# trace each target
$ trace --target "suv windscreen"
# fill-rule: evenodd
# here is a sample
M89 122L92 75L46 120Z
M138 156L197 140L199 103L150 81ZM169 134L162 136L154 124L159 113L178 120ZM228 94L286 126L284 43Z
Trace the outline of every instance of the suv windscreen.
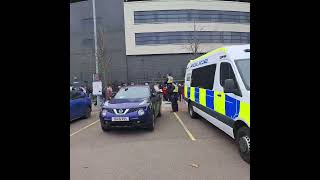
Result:
M127 87L125 88L121 88L115 96L114 99L139 99L146 98L150 96L150 89L147 87Z
M250 90L250 59L239 59L241 60L236 60L235 63L237 67L241 77L244 83L247 90Z

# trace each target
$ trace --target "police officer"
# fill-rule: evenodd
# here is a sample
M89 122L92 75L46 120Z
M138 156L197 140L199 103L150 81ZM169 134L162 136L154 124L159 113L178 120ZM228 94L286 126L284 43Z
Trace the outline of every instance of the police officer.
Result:
M171 103L171 98L173 94L172 95L173 89L173 84L172 86L173 80L173 76L172 78L171 73L167 74L166 82L165 82L167 86L168 94L168 99Z
M177 103L178 99L178 95L179 89L177 84L175 83L173 83L172 86L171 100L172 110L173 112L177 112L178 110L178 101Z
M166 83L169 84L173 83L173 76L172 78L171 73L167 74L167 76Z

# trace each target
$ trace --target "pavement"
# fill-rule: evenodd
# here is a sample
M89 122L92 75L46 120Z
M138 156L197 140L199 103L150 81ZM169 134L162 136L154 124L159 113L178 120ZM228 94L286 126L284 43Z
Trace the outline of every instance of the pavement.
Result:
M238 152L237 147L232 138L202 118L196 119L191 119L187 111L187 106L183 103L179 103L179 112L175 113L170 112L172 104L162 103L162 116L157 118L154 131L150 132L142 129L118 129L107 132L102 132L98 118L98 109L93 108L91 119L82 119L70 123L70 179L74 180L183 180L250 180L250 165L243 161Z

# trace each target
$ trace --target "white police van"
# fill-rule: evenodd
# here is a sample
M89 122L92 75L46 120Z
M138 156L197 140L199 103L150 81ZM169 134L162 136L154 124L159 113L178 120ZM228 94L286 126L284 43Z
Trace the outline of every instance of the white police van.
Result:
M194 118L199 115L207 120L230 136L235 139L239 146L240 155L246 162L250 163L250 44L245 45L237 45L222 47L212 51L196 59L190 61L187 66L185 77L185 82L184 93L190 116Z

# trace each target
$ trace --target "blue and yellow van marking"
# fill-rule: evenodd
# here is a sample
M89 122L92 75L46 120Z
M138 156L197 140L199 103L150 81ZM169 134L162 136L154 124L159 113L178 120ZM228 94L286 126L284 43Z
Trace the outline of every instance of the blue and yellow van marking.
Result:
M199 103L199 88L197 87L195 87L195 102Z
M185 87L185 94L187 94L186 98L203 106L204 107L208 108L228 117L233 120L234 120L239 117L240 118L246 122L249 127L250 127L250 104L238 100L232 97L227 95L223 92L213 91L212 90L195 87Z
M207 89L206 90L206 105L205 107L209 108L213 110L214 110L214 91Z
M227 95L226 94L225 105L226 113L225 115L233 119L236 119L234 118L238 117L240 108L240 101Z

